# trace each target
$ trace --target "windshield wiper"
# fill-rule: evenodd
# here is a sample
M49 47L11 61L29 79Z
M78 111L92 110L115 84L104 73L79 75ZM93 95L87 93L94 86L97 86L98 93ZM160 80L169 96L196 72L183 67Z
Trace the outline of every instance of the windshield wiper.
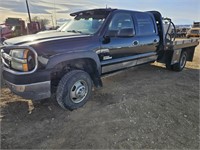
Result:
M67 32L80 33L82 33L82 31L74 30L68 30Z

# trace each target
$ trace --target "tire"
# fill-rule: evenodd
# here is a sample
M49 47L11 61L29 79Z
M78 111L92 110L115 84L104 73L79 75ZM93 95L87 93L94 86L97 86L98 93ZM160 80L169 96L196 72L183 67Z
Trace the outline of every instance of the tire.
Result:
M186 64L187 60L187 52L185 51L183 51L180 57L180 58L179 62L173 65L173 70L176 71L182 71L184 68Z
M66 110L66 109L73 110L78 108L82 106L86 103L89 98L91 94L92 88L92 81L88 73L84 71L80 70L73 70L63 76L58 85L56 93L56 99L58 103L62 108Z
M170 62L167 62L165 65L167 70L173 70L173 65L170 64Z

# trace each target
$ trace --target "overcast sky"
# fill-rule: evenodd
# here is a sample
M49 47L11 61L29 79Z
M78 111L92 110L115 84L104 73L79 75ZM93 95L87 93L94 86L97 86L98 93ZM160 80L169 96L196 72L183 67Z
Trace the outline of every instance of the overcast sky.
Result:
M134 10L146 11L153 10L157 10L161 12L164 17L172 18L175 24L191 24L195 21L200 21L200 0L28 0L30 7L31 16L37 16L51 20L52 15L54 19L61 20L69 18L69 13L76 11L87 9L100 8L105 8L107 4L107 6L112 8L116 8ZM0 23L3 23L6 18L9 17L23 18L26 21L28 17L25 2L25 0L0 0Z

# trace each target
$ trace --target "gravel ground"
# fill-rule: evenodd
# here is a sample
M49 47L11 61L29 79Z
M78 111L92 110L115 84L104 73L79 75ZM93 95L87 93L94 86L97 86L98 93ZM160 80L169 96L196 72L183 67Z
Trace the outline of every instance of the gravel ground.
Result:
M172 72L165 69L161 64L155 63L150 65L146 65L127 70L107 77L103 78L104 87L100 89L95 90L91 98L85 106L77 110L71 111L66 111L61 109L52 98L37 103L25 100L12 94L6 87L2 88L1 103L0 101L1 111L1 149L8 149L76 149L166 149L199 149L199 95L200 45L196 50L194 61L187 64L186 68L181 72Z

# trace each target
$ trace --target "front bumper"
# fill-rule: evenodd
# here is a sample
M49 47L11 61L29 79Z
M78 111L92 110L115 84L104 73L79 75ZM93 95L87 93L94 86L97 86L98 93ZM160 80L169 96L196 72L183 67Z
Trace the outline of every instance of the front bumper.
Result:
M38 100L48 98L51 96L51 81L50 76L51 70L49 70L37 71L31 74L17 75L7 71L3 68L3 77L6 83L13 93L27 99Z
M14 84L7 81L5 81L8 86L11 90L12 92L22 97L27 99L38 100L48 98L51 96L51 91L50 86L51 88L51 82L49 81L40 82L36 83L29 84L19 85Z

